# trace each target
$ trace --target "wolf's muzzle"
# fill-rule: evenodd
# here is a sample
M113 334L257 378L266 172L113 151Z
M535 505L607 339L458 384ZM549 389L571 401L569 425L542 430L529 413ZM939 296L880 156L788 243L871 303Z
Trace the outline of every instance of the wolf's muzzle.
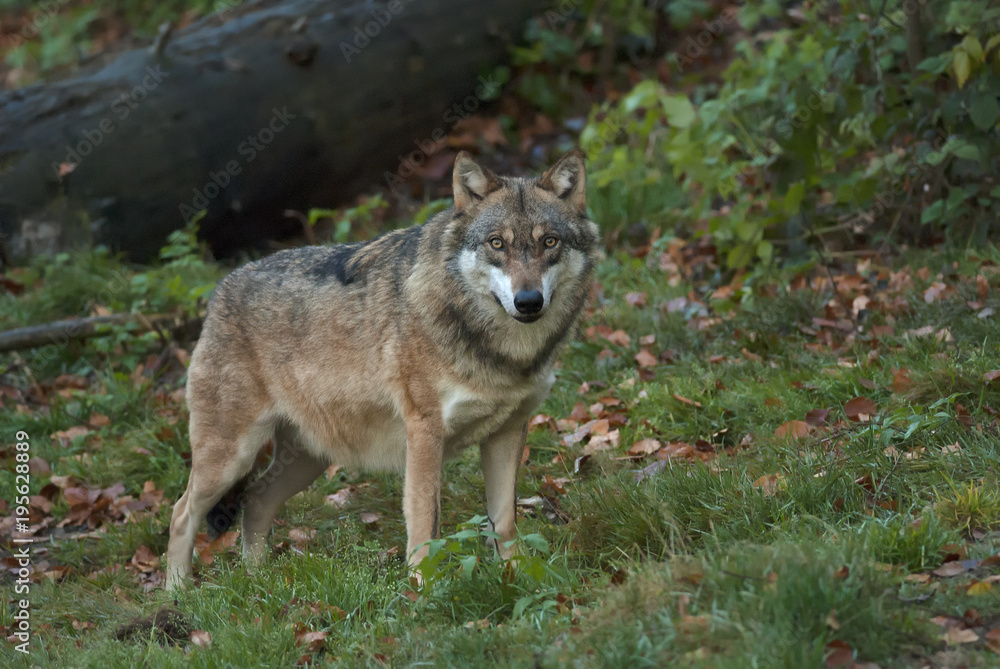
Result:
M542 309L544 305L544 299L542 293L537 290L526 291L522 290L516 293L514 297L514 306L519 313L526 315L534 315L539 313Z

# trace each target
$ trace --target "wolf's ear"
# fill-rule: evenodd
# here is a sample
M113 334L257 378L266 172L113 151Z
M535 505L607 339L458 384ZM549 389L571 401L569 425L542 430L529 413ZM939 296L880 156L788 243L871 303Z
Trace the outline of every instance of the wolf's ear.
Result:
M461 151L456 158L453 173L453 189L455 210L462 210L471 203L483 199L486 195L500 187L500 182L498 178L493 172L477 163L468 152Z
M586 178L582 152L578 149L574 149L563 156L541 176L538 186L553 193L558 197L567 201L580 213L584 214L586 210L585 196Z

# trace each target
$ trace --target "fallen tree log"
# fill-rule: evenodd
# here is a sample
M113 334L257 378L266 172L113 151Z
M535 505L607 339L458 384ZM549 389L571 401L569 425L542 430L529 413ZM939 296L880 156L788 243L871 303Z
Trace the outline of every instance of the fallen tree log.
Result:
M61 345L71 341L106 335L111 333L110 326L134 324L134 331L138 333L167 330L174 330L187 326L189 321L180 315L172 314L160 314L122 313L105 316L74 318L0 332L0 352L33 348L49 345Z
M205 18L148 49L129 51L74 78L0 94L0 235L5 261L18 263L34 255L104 243L138 261L153 259L168 235L196 211L206 209L200 231L218 256L300 231L300 223L282 211L340 204L373 183L384 183L406 167L407 156L418 163L452 125L496 93L500 83L482 75L503 60L510 35L519 35L526 19L545 5L539 0L472 2L465 0L257 0Z

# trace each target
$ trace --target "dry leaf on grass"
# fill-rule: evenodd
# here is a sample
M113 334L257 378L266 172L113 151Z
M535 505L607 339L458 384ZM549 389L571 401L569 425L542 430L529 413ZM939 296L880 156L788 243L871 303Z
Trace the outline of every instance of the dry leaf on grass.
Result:
M980 596L990 594L993 590L993 586L991 582L987 581L975 581L970 584L966 590L966 594L972 596Z
M88 427L82 426L74 426L65 430L56 432L51 435L52 439L58 442L61 446L66 447L70 445L75 438L89 434L91 431Z
M826 669L846 669L854 663L854 655L853 648L845 642L840 640L833 640L825 646L826 653L824 662Z
M779 473L762 476L753 482L753 487L760 488L765 497L771 497L780 489L783 484L783 476Z
M904 394L913 388L913 382L909 375L910 370L906 368L901 368L893 370L893 391L897 394Z
M643 348L633 357L640 368L646 369L654 367L657 365L657 358L651 352L644 348Z
M949 627L941 637L947 644L952 645L971 643L979 641L979 636L975 631L968 629L962 629L958 627Z
M308 651L317 651L325 645L325 641L328 635L327 631L313 631L303 626L296 631L295 636L295 640L298 645L305 646Z
M830 413L829 409L810 409L805 416L805 422L814 427L819 427L826 423Z
M214 538L210 537L208 533L200 533L196 536L195 545L195 551L198 557L199 562L203 564L209 565L213 563L216 555L229 549L235 547L238 535L237 531L228 531Z
M850 420L858 422L868 422L877 409L876 403L866 397L860 396L852 399L845 403L844 408L845 413Z
M606 338L609 342L624 348L629 346L631 342L629 335L623 330L619 329L610 333Z
M792 438L796 439L805 437L810 433L813 428L810 424L804 421L794 420L785 423L778 427L774 433L776 437L785 438Z
M647 303L647 294L644 292L630 292L625 295L625 300L627 303L640 309L645 307Z
M655 439L647 438L636 442L629 448L628 453L635 456L642 456L651 454L657 452L662 446L660 442Z
M952 454L956 453L961 452L962 449L958 442L954 442L953 444L946 445L941 448L941 452L946 455Z
M964 573L977 567L979 563L977 560L954 560L956 561L947 562L937 569L932 570L933 575L943 578L950 578Z
M189 639L195 645L202 648L210 648L212 640L210 634L206 631L198 629L191 631Z
M160 566L160 558L153 553L151 549L142 544L131 559L131 564L141 572L153 572Z

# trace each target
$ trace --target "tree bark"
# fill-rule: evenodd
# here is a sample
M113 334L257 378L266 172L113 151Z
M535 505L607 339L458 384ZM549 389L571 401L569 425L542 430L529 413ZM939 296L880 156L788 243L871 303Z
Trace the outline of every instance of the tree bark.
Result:
M919 64L924 60L923 35L921 12L921 5L914 2L912 6L904 5L906 14L905 25L907 63L910 71L916 74Z
M0 94L0 229L6 261L19 263L33 255L105 243L136 261L148 261L192 212L205 208L201 232L219 256L300 231L300 222L282 216L283 210L335 205L408 169L406 155L418 163L458 119L473 114L500 86L487 73L504 59L506 43L541 6L540 0L471 1L467 0L258 0L206 18L152 48L131 51L71 79Z

